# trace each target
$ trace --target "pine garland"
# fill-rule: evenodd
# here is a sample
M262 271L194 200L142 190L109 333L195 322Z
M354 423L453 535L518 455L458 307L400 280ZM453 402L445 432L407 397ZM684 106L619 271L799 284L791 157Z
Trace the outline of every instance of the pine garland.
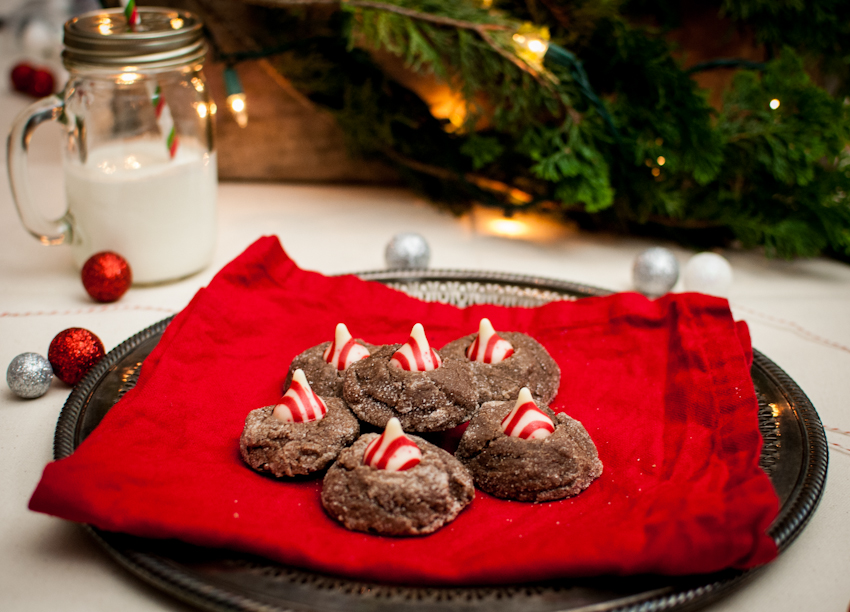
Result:
M499 2L494 9L469 0L263 0L270 7L263 16L275 68L312 101L331 110L346 134L352 153L389 160L416 188L459 213L478 201L506 212L538 207L591 227L642 232L706 246L739 242L746 247L762 246L769 256L850 255L850 166L846 149L850 136L850 117L843 96L850 46L850 8L837 1L802 3L791 0L724 0L716 9L752 30L773 58L763 63L722 57L684 70L661 29L638 23L676 24L676 12L665 2L521 0ZM450 85L464 99L465 116L455 122L435 118L425 102L388 76L377 59L381 53L399 58L411 72L433 76ZM714 110L691 77L695 72L731 66L738 71L719 111ZM516 43L530 35L550 44L544 58ZM806 68L831 77L833 95L811 79ZM335 12L312 11L316 5L334 5Z

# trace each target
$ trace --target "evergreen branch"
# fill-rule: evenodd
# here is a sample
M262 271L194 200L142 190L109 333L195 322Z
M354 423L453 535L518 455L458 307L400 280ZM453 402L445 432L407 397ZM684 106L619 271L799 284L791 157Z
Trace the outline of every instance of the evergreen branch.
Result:
M521 203L505 203L500 207L507 212L518 212L542 206L563 210L568 209L581 210L578 206L565 207L563 204L544 199L536 199L529 193L512 185L483 176L470 173L461 173L439 166L423 163L403 155L391 149L384 149L384 154L394 161L410 169L439 179L465 183L483 191L495 194Z
M513 24L477 22L424 12L389 3L372 0L259 0L258 4L273 6L279 6L321 4L337 4L357 8L374 10L401 15L408 18L431 23L442 26L473 31L479 35L494 51L523 71L529 74L550 90L553 76L547 74L547 78L543 78L543 74L517 56L509 52L492 38L489 32L507 32L517 29Z
M508 51L493 38L490 33L495 31L508 32L516 29L515 25L472 22L415 10L388 3L371 0L341 0L342 4L357 8L363 8L398 14L413 19L433 23L438 25L473 31L498 54L521 70L529 74L542 85L553 92L551 82L555 78L550 74L546 74L548 80L543 77L544 75L518 56ZM272 0L283 2L288 0Z
M527 63L515 55L510 53L489 36L488 32L482 31L476 31L479 35L493 50L523 71L529 74L542 85L551 91L555 91L552 88L552 83L542 78L541 74ZM554 78L552 75L549 75L550 80Z
M507 31L512 29L511 25L492 23L477 23L414 10L392 4L370 0L340 0L341 4L357 8L364 8L399 14L414 19L431 22L440 25L462 29L472 30L483 36L483 32L496 30ZM288 0L278 0L284 3Z
M300 6L322 4L344 5L356 8L370 9L393 13L422 21L427 21L441 25L461 29L473 30L477 32L486 31L508 31L514 29L511 25L499 23L481 23L457 19L416 10L393 4L374 0L256 0L252 3L274 7L291 6Z
M572 53L556 44L550 43L545 57L556 63L569 69L581 92L595 108L602 118L616 143L620 144L620 135L609 113L591 86L581 62Z
M392 163L412 185L459 213L474 202L506 213L548 207L598 228L620 230L646 224L651 234L718 246L735 237L746 247L762 246L768 256L850 256L850 126L850 108L841 103L850 83L850 68L833 72L842 55L834 48L817 57L813 46L802 45L806 62L789 46L765 64L737 58L720 58L682 69L664 35L631 22L617 1L565 3L560 0L503 0L498 14L491 14L472 3L449 0L248 0L273 7L252 13L268 30L255 38L248 26L221 41L240 46L215 55L229 64L287 53L275 65L313 103L330 111L342 128L351 154L378 156ZM433 74L450 87L446 100L461 110L437 110L440 99L420 99L416 89L398 83L370 50L382 49L400 58L413 76ZM511 37L528 21L555 29L544 63L523 56ZM720 110L712 109L690 75L704 70L737 69ZM806 76L806 65L818 65L818 73L836 79L839 93L833 96ZM278 10L311 5L333 7L326 11ZM831 33L850 32L850 21L835 22ZM226 0L195 0L202 5ZM763 0L734 0L755 5Z

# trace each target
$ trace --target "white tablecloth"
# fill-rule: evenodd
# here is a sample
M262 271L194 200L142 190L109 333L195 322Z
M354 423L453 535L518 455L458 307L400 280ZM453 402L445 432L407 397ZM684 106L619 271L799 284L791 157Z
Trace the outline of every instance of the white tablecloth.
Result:
M286 250L302 267L328 274L383 268L385 243L398 231L418 231L428 240L432 251L431 267L515 272L575 281L615 290L631 289L631 265L637 253L654 244L648 241L567 231L548 231L531 240L493 236L485 213L454 218L403 189L275 184L220 184L218 244L212 266L191 278L161 286L133 288L115 305L95 305L85 293L67 247L44 247L26 233L16 216L5 172L0 179L0 365L4 370L15 355L32 350L45 355L51 339L62 330L76 325L95 331L109 350L139 330L183 308L199 288L207 284L216 271L262 234L278 234ZM44 467L52 459L52 440L57 417L71 389L57 380L44 397L21 401L2 383L0 393L0 609L53 611L136 610L187 610L183 604L142 583L118 566L77 525L27 511L27 503ZM827 426L850 431L850 266L823 258L788 262L765 259L759 252L724 252L735 272L729 298L736 316L749 322L755 346L785 370L807 393ZM850 602L850 453L832 445L827 485L819 510L794 544L741 589L708 607L711 611L740 610L760 611L847 610ZM63 208L59 129L52 125L40 128L32 142L31 167L35 193L46 209L58 217ZM9 56L0 65L4 81L0 93L0 130L6 134L13 117L30 101L6 90ZM850 449L850 437L829 430L829 441ZM693 253L669 244L683 265Z

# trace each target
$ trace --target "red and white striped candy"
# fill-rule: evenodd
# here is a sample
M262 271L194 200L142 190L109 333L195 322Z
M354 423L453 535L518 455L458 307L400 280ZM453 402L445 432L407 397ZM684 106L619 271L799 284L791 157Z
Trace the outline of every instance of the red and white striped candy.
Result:
M128 0L125 5L123 11L129 27L133 31L140 23L140 19L135 0Z
M528 388L524 386L519 393L517 401L513 409L501 422L501 429L506 435L525 439L541 439L549 436L554 430L554 423L548 416L537 407Z
M339 323L336 327L334 340L328 348L323 352L323 357L326 362L334 365L339 371L344 370L353 363L370 355L369 350L362 345L355 342L344 323Z
M383 433L368 444L364 453L363 463L377 469L392 471L403 471L411 468L419 464L421 460L421 452L417 445L405 435L398 419L394 417L389 420Z
M514 349L510 343L499 336L495 331L490 321L486 318L482 318L479 327L479 332L474 341L467 350L466 355L469 360L490 364L497 364L508 358L514 353Z
M418 323L413 327L408 341L393 354L390 364L406 371L431 371L441 366L441 359L429 345L422 325Z
M288 389L274 409L272 415L280 421L297 423L321 420L327 412L327 407L324 402L311 388L302 370L297 368L293 374L291 383Z

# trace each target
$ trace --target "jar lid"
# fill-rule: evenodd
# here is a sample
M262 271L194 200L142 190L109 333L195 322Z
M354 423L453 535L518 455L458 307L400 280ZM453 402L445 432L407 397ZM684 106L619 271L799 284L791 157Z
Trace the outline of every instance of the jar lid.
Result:
M200 60L206 52L201 20L190 12L158 7L138 7L139 23L131 28L121 8L98 10L82 14L67 21L64 27L64 45L63 58L68 69L78 65L93 67L136 67L140 69L168 68Z

